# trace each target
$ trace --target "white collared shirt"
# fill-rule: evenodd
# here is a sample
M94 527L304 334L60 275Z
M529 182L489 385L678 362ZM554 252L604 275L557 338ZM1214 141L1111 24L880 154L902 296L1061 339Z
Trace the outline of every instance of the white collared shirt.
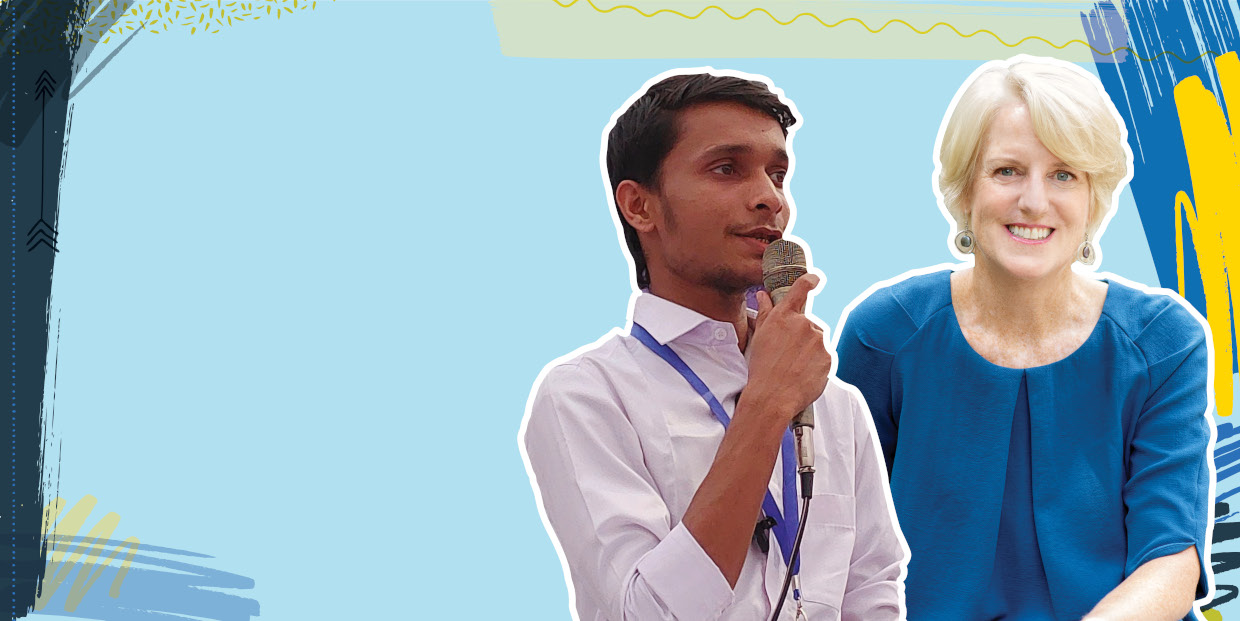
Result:
M721 620L766 621L780 592L785 564L774 535L765 554L752 542L734 590L681 521L695 493L710 468L725 431L705 402L675 369L631 335L615 333L593 349L549 366L534 387L522 438L532 483L566 563L580 621ZM901 618L907 548L898 533L886 478L866 407L855 389L833 378L815 404L817 423L815 433L817 474L801 552L801 593L810 620L854 619L868 621ZM632 320L644 326L658 342L669 345L712 391L730 417L747 379L747 362L739 347L734 327L645 292L635 300ZM782 508L781 463L777 461L768 488ZM780 619L792 620L796 605L789 593Z

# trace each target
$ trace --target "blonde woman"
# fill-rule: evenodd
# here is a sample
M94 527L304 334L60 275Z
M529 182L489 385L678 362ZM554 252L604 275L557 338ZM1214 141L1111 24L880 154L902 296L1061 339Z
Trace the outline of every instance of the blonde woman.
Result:
M898 518L912 553L906 584L909 619L1181 619L1210 587L1205 565L1210 499L1209 353L1204 322L1181 299L1072 269L1098 260L1097 235L1132 167L1122 123L1096 78L1064 62L1023 58L984 65L961 89L939 135L936 189L956 231L954 246L973 261L954 270L926 271L872 292L844 316L837 342L840 378L860 388L869 405L886 459Z

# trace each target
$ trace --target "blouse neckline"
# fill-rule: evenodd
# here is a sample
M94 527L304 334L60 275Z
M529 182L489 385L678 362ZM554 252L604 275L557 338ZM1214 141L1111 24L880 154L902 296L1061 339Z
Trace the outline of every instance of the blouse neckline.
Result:
M969 354L988 367L1005 372L1024 372L1036 370L1050 369L1056 366L1067 362L1076 357L1092 343L1100 338L1100 334L1103 318L1109 315L1114 298L1112 294L1115 284L1108 279L1099 279L1108 285L1100 314L1091 330L1089 335L1077 348L1061 359L1042 365L1031 367L1008 367L996 364L983 356L975 350L964 334L955 311L951 288L951 276L955 270L948 270L944 279L947 292L947 304L951 327L954 332L954 336L958 337Z

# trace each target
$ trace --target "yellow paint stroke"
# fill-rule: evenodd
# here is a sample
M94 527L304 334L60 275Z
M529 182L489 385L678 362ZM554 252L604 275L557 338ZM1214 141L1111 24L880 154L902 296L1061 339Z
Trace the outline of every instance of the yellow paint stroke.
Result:
M1178 288L1181 295L1185 294L1183 221L1187 221L1192 236L1206 301L1206 315L1211 329L1215 354L1215 394L1217 411L1220 416L1230 416L1233 404L1232 379L1232 338L1234 322L1230 281L1227 268L1229 238L1240 231L1240 165L1237 155L1239 143L1229 129L1225 113L1212 92L1204 87L1199 77L1192 76L1175 85L1174 94L1190 171L1194 204L1185 191L1177 192L1174 206ZM1240 120L1240 62L1235 51L1216 58L1217 73L1223 99L1235 122Z
M133 537L127 538L119 545L99 565L99 559L105 552L105 543L114 532L120 518L115 512L109 512L92 528L82 542L69 551L67 545L59 546L58 542L67 542L76 537L97 503L93 496L87 494L57 522L57 518L67 503L62 498L56 498L45 508L43 523L44 540L51 542L43 581L36 599L35 611L44 608L75 567L81 566L67 596L64 609L69 612L74 611L106 567L124 550L128 551L107 594L113 598L119 597L120 587L138 550L139 540Z
M1187 61L1173 51L1164 51L1150 58L1143 57L1126 45L1107 51L1099 50L1082 39L1072 39L1058 46L1045 38L1035 35L1027 36L1014 43L1009 43L990 30L980 29L968 34L963 33L952 24L945 22L938 22L921 31L903 19L891 19L875 30L860 18L845 18L829 24L813 13L802 12L785 21L778 19L765 8L756 7L739 16L732 15L725 9L716 5L710 5L700 10L697 14L689 15L673 9L658 9L650 14L632 5L618 5L605 9L599 7L591 0L586 0L587 4L599 13L606 14L621 9L628 9L648 18L664 13L672 14L690 20L696 20L708 11L714 9L735 22L757 13L764 14L779 25L787 26L804 17L814 20L826 28L834 28L848 22L855 22L873 34L878 34L892 24L901 24L917 34L926 35L939 26L944 26L963 38L971 38L980 34L988 34L1005 47L1014 48L1030 40L1043 42L1053 48L1062 50L1071 44L1087 45L1093 52L1103 56L1111 56L1124 50L1143 61L1152 61L1167 55L1173 56L1181 62L1186 64L1196 62L1206 55L1219 56L1219 52L1207 51ZM581 0L571 0L567 3L553 0L561 8L570 8Z
M1223 621L1223 617L1220 612L1216 609L1212 609L1201 612L1207 621Z

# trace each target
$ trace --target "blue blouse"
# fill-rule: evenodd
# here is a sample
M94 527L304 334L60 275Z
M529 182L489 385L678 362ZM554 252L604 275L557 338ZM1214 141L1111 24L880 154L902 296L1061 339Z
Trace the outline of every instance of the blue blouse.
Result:
M1027 378L1022 375L1011 427L1011 436L994 563L989 586L982 594L981 609L973 618L992 619L1052 619L1054 615L1036 533L1032 485L1031 425L1029 414Z
M838 338L839 378L858 387L869 405L888 467L897 516L912 553L905 587L909 619L1047 618L1078 619L1144 562L1196 546L1200 558L1205 552L1205 532L1210 513L1208 449L1211 422L1207 412L1208 351L1203 326L1171 296L1150 294L1110 281L1100 319L1084 344L1063 360L1036 368L1014 369L994 365L975 352L962 335L951 301L950 270L913 277L876 291L848 314ZM1039 557L1053 616L1041 608L1035 582L1022 591L1018 584L1036 574ZM1027 401L1027 458L1021 458L1020 428L1012 429L1022 400ZM1009 479L1021 480L1021 462L1027 460L1028 496L1006 488ZM1205 563L1203 559L1196 597L1206 595Z

